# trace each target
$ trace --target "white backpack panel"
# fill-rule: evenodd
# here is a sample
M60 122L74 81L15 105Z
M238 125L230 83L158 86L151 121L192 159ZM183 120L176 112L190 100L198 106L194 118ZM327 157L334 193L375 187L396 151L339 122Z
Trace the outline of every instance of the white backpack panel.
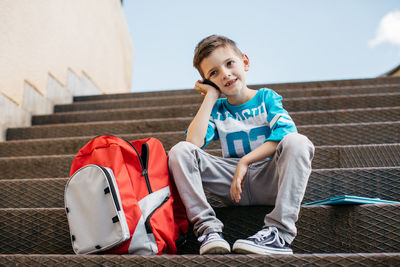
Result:
M130 238L129 229L126 220L114 175L111 169L95 165L87 165L75 172L69 180L66 186L64 195L65 205L71 236L73 250L77 254L85 254L94 253L110 249L122 243Z

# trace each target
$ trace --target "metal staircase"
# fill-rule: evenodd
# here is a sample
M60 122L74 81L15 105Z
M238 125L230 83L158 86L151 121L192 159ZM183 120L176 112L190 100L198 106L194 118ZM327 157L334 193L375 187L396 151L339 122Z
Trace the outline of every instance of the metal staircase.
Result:
M234 255L199 256L196 239L192 235L185 246L180 249L180 255L145 256L127 255L73 255L63 203L64 186L67 180L70 165L75 153L87 142L97 135L112 134L132 140L152 136L161 140L167 150L184 138L184 132L199 107L202 97L192 89L154 92L76 97L73 104L56 106L54 115L32 116L32 127L7 129L7 142L0 143L0 266L159 266L233 266L276 265L301 266L305 265L334 266L400 266L400 204L302 207L297 225L299 234L292 245L295 254L290 256ZM334 196L346 194L400 201L400 78L367 79L259 85L252 88L268 87L276 90L284 99L283 103L297 125L299 132L308 136L316 147L313 169L303 203ZM272 207L226 207L210 194L210 201L215 208L217 215L225 224L224 233L228 243L255 233L262 225L264 214ZM207 147L208 153L221 154L219 143Z

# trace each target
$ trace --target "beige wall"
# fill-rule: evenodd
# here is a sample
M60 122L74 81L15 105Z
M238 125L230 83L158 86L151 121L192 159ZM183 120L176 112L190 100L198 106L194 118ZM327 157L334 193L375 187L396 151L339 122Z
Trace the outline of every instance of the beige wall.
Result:
M391 76L400 76L400 67L399 69L395 71L395 72L390 75Z
M24 79L30 82L42 95L46 95L48 72L63 84L66 84L68 67L79 75L84 71L103 93L130 92L133 55L133 47L128 28L123 12L120 0L0 0L0 92L17 104L21 104L23 99Z

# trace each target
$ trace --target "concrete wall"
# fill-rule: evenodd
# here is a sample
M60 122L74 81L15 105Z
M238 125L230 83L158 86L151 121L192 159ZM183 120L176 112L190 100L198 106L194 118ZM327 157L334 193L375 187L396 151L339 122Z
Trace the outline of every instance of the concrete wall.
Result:
M400 76L400 68L398 69L393 73L389 76Z
M120 0L0 0L0 49L1 53L0 68L0 91L17 104L23 103L24 85L25 79L34 86L41 95L46 96L48 74L49 72L62 83L66 84L68 77L68 68L80 76L82 72L86 73L103 93L130 92L133 54L133 47L128 28L123 12Z
M0 140L4 140L7 127L24 127L30 125L31 115L52 113L54 104L62 104L71 103L74 95L83 95L126 92L130 92L133 55L133 47L132 42L122 8L121 0L0 0Z

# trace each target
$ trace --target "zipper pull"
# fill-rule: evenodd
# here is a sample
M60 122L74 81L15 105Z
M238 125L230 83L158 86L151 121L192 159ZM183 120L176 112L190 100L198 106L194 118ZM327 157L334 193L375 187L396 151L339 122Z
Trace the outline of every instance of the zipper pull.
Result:
M147 169L144 169L142 173L142 176L147 176L148 172L147 173Z

